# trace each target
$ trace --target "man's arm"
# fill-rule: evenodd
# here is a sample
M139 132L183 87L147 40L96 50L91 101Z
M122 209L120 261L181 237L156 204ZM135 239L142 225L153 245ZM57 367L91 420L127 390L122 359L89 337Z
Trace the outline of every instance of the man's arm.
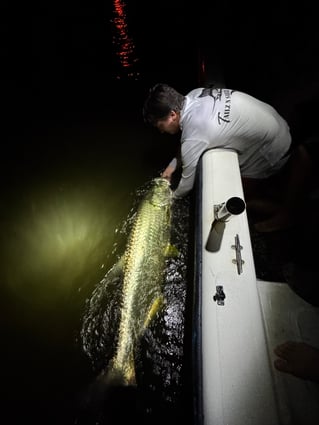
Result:
M181 155L182 160L183 168L181 179L174 193L174 198L180 198L186 195L193 188L196 175L196 170L198 162L200 157L207 147L207 142L203 141L193 140L187 140L182 144Z

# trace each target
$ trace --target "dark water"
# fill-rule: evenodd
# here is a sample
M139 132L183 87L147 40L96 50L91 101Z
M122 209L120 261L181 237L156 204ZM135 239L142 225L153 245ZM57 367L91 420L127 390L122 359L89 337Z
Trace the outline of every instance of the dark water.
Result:
M287 116L291 113L289 98L282 93L296 93L300 97L312 90L317 70L317 29L311 9L264 11L262 20L258 11L233 10L225 6L206 6L200 2L195 9L180 2L146 2L76 2L68 1L43 4L17 11L13 5L4 4L3 40L1 81L3 93L1 173L1 309L1 422L13 424L24 422L47 424L107 423L107 412L85 410L85 394L108 355L109 342L103 332L103 296L94 306L94 312L87 311L88 301L103 288L100 283L126 242L129 220L144 185L160 172L175 153L177 139L156 133L144 125L141 114L142 103L149 87L159 81L168 82L184 93L199 84L199 59L205 57L213 76L217 78L222 74L229 86L244 90L279 105ZM183 384L187 376L184 344L187 290L186 278L189 267L189 206L186 201L175 212L175 238L182 254L178 264L168 263L165 289L168 301L166 310L146 335L141 347L140 368L141 392L137 397L140 421L161 423L188 415ZM101 322L92 332L83 326L87 317ZM154 371L152 382L145 371Z

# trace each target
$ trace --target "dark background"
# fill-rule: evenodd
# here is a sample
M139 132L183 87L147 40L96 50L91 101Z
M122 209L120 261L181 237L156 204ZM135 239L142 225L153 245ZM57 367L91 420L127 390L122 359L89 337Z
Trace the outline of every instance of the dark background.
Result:
M129 1L126 10L128 32L135 44L135 53L139 60L140 81L128 89L142 93L133 103L135 107L122 101L124 81L114 80L114 75L119 69L119 63L114 51L114 27L112 20L113 2L87 1L46 2L23 5L14 4L6 0L1 7L1 81L4 118L14 124L11 132L21 125L30 126L30 121L61 118L67 116L94 116L99 112L111 113L116 107L129 114L141 108L141 103L148 87L159 81L165 81L186 92L198 84L198 60L204 56L209 63L209 72L223 76L226 86L246 91L273 103L286 103L282 98L301 96L317 82L318 33L314 4L309 2L285 5L281 3L256 3L252 5L211 2L207 5L201 0L194 5L179 1L171 2L166 0L156 3L141 1ZM108 99L112 94L112 103Z
M126 5L127 31L134 42L137 78L129 79L118 61L112 1L51 1L20 4L4 0L1 4L0 24L1 32L1 176L1 254L6 252L4 232L13 217L24 192L24 185L28 186L28 194L34 182L46 181L49 169L51 182L63 170L74 167L77 161L86 173L86 161L103 168L105 161L110 167L111 157L116 153L115 166L121 153L126 160L124 167L131 175L141 173L138 178L124 181L128 191L144 181L149 171L157 172L169 158L165 136L161 135L161 146L152 131L145 126L142 119L142 103L150 86L158 82L167 82L184 93L199 85L201 76L199 66L202 60L206 63L207 76L213 80L222 80L229 88L242 90L274 105L288 120L298 138L302 139L316 131L318 88L318 24L314 1L287 5L256 2L250 5L198 1L194 3L164 0L159 2L131 0ZM74 388L80 388L92 370L73 343L82 310L81 304L61 304L39 331L40 318L30 312L31 308L15 302L4 290L1 294L1 330L3 378L2 393L6 406L1 415L9 415L8 423L20 423L28 417L33 417L33 423L56 424L71 424L74 416L70 404ZM126 127L133 143L151 137L155 145L139 144L136 150L127 148L127 140L123 140L123 154L120 147L112 150L105 141L110 130L115 133ZM129 164L129 160L149 167L143 174ZM71 319L64 324L65 312L68 308ZM128 208L121 199L118 205ZM118 174L113 183L118 184Z

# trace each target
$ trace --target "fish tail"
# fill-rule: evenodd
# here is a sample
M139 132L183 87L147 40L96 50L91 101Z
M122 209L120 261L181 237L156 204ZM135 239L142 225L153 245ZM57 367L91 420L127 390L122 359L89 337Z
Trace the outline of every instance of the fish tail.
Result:
M114 360L111 361L103 379L107 386L135 386L136 384L135 371L135 367L134 363L133 358L125 364L120 366L115 364Z
M135 386L136 384L135 375L135 371L134 367L130 367L129 370L124 371L120 369L112 368L109 370L105 377L105 384L110 387L113 386Z

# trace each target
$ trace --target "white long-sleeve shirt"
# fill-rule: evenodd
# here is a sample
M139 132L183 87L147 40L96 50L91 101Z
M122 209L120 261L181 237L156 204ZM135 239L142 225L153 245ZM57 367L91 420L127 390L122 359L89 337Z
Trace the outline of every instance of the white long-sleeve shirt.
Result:
M238 154L239 164L242 176L253 178L266 178L275 173L286 163L288 156L284 157L289 149L291 142L291 137L287 123L277 112L273 107L245 93L220 88L214 89L198 88L187 94L180 118L181 138L182 177L174 193L175 197L181 197L187 194L193 187L196 173L196 167L202 153L206 150L212 148L223 148L235 150Z

